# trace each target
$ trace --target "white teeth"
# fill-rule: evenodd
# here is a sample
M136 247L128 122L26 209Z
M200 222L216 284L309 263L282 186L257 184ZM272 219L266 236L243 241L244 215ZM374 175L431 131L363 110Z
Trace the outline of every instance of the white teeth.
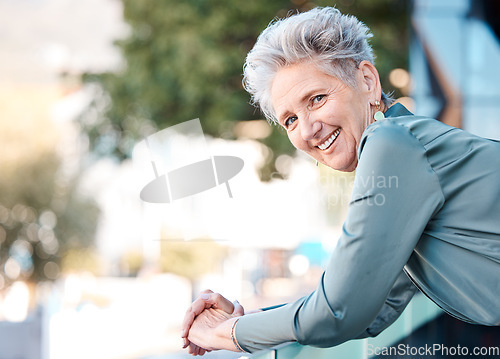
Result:
M317 146L319 149L324 150L330 147L330 146L340 133L340 129L337 129L325 142Z

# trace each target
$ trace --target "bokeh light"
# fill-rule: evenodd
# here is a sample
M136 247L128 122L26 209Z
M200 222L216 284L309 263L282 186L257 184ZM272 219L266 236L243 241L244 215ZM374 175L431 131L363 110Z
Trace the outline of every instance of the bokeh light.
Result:
M407 88L410 84L410 80L411 78L409 72L404 69L398 68L396 68L390 72L389 77L390 83L394 86L400 89Z
M302 276L302 275L306 274L309 269L310 263L307 257L303 255L299 254L295 254L290 258L289 263L289 268L291 272L294 276Z

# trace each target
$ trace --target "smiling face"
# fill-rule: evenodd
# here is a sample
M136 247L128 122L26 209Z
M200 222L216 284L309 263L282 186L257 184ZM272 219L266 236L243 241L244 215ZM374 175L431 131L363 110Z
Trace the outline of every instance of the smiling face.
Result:
M271 89L271 98L274 109L279 122L287 131L288 136L295 147L307 153L319 162L340 171L353 171L357 165L357 149L364 129L373 121L374 107L375 100L380 100L381 89L377 71L371 63L363 61L355 71L357 84L357 89L350 87L341 81L320 71L310 62L304 62L283 67L277 73L273 81Z

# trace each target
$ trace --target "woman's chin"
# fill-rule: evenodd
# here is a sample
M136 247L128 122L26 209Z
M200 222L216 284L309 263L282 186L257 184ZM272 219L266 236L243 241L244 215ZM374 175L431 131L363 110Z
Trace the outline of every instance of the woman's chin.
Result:
M347 172L351 172L355 170L357 165L357 161L356 158L323 158L320 162L333 169L338 171Z

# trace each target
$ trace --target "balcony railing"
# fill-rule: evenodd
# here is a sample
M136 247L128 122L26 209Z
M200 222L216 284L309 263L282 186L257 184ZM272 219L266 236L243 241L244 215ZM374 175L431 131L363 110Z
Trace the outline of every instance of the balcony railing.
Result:
M366 359L370 357L370 352L369 348L379 348L390 347L409 335L414 331L443 313L441 309L423 295L417 294L412 300L399 318L388 328L376 337L359 340L352 340L337 346L330 348L316 348L308 346L303 346L297 343L285 344L272 349L259 352L252 355L252 359L328 359Z

